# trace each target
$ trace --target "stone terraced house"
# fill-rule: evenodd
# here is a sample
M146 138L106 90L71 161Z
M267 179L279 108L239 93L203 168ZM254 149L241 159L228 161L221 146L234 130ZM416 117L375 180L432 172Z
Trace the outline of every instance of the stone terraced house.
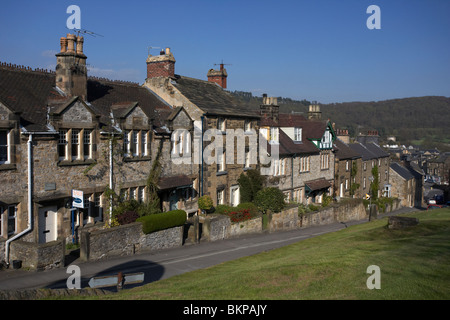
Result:
M271 152L273 147L278 145L279 159L272 162L270 168L271 172L267 180L267 185L277 187L285 193L286 200L304 204L321 203L324 195L333 196L334 164L335 158L333 141L337 138L330 122L321 120L320 107L315 105L309 108L313 113L307 120L303 115L279 113L276 98L270 98L265 96L261 108L260 132L269 142Z
M172 148L170 127L176 119L173 108L146 88L134 83L113 81L88 77L82 37L69 36L61 38L61 51L56 55L57 61L56 72L14 66L2 63L0 67L0 135L2 142L0 168L0 261L9 261L9 251L11 242L17 239L32 243L46 243L61 239L71 242L81 229L109 219L108 211L110 206L109 197L105 197L105 191L111 189L123 199L134 199L141 202L147 198L147 179L156 158L161 164L161 174L158 182L163 209L175 205L189 212L197 212L196 194L192 189L192 184L198 174L189 167L171 165L170 153ZM72 190L82 191L84 207L73 211ZM179 191L173 196L173 190Z
M321 203L324 196L361 197L369 192L371 170L376 164L379 168L380 194L389 195L389 155L374 143L347 144L339 140L330 120L321 120L320 105L311 105L307 116L280 113L276 98L264 96L259 111L237 101L226 89L228 74L222 63L219 70L208 70L205 81L175 74L175 59L169 48L147 58L147 77L143 85L133 83L88 77L82 38L69 34L60 40L61 50L56 55L57 64L55 73L0 63L0 260L9 263L10 244L17 239L28 243L45 244L57 240L74 241L84 228L101 228L110 218L111 203L108 195L111 190L123 200L146 201L149 194L148 176L157 169L159 178L157 184L162 211L184 209L189 216L198 212L198 197L209 194L215 205L224 204L235 206L240 203L239 176L251 168L268 174L267 186L275 186L284 192L288 201L305 204ZM261 165L261 156L273 154L278 146L279 158L272 161L270 166ZM76 193L81 193L82 208L74 201ZM361 185L350 193L352 183ZM355 164L358 175L350 175ZM263 142L268 150L260 149Z
M181 130L175 133L172 152L180 156L179 161L191 165L197 176L194 182L194 188L202 195L210 195L215 205L220 204L238 205L240 201L239 185L237 181L242 172L251 168L256 168L257 152L251 152L251 141L257 138L259 116L245 106L238 103L229 92L225 91L227 74L222 64L220 70L210 70L207 74L208 80L196 79L175 74L175 58L168 47L156 56L149 55L147 62L147 78L144 86L175 108L182 109L186 114L185 125L179 124L178 129L184 129L190 132L192 147L186 146L188 152L182 153L174 146L187 141ZM210 161L200 160L206 158Z

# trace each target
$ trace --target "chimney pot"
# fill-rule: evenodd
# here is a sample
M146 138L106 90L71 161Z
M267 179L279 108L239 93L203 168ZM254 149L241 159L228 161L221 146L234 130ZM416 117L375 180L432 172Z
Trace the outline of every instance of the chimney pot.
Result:
M61 53L65 53L67 51L67 47L68 43L67 38L63 37L61 37L60 41L61 49Z
M68 43L67 50L68 53L75 53L75 43L76 39L75 35L71 34L67 34L67 39Z
M78 36L77 38L76 49L76 53L79 54L83 54L83 48L84 38L82 36Z

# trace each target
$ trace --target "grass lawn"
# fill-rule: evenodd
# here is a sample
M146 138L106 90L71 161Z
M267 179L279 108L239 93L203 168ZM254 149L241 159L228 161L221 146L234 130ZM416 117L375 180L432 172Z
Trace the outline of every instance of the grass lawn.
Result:
M407 215L419 218L419 225L402 230L391 230L386 228L387 218L350 227L343 230L309 239L278 249L155 282L107 296L95 297L101 299L165 299L241 300L265 299L284 300L307 299L359 299L450 299L450 208L417 212ZM369 265L378 265L381 272L381 289L368 290L366 282L371 275L366 272Z

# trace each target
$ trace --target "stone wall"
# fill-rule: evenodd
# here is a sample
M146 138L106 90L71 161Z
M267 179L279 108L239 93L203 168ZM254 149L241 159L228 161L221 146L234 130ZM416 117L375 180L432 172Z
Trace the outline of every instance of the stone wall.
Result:
M230 230L229 234L231 238L232 237L241 236L245 234L260 233L262 232L262 217L259 217L249 220L241 222L233 223L230 226Z
M89 230L82 231L80 245L80 258L85 261L93 261L115 256L132 255L142 251L156 250L165 249L182 246L183 242L183 226L168 229L148 234L142 233L142 225L139 221L135 223L129 224L108 229L98 230L90 232Z
M282 212L270 215L269 223L268 226L269 232L274 232L284 230L290 230L298 228L301 226L301 221L298 215L298 207L294 207L282 211Z
M10 262L11 266L14 260L22 260L22 268L26 268L32 270L43 270L56 268L64 266L65 252L65 240L59 240L43 244L34 243L18 240L17 240L10 243Z

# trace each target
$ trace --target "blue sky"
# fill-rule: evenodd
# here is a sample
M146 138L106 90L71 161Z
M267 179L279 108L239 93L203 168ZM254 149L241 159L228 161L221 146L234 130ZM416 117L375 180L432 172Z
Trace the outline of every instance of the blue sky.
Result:
M146 59L149 47L170 47L176 59L175 73L205 80L207 71L222 61L227 64L229 90L247 91L259 96L264 92L269 95L311 100L325 103L351 101L375 101L396 98L431 95L450 96L450 0L299 0L295 1L235 0L108 1L18 0L3 2L0 14L0 61L38 68L54 69L56 60L55 55L59 50L59 39L70 31L66 27L67 15L66 10L69 5L78 5L81 9L81 27L99 34L104 37L85 36L84 52L88 57L91 75L143 83L146 76ZM378 5L381 11L381 30L369 30L365 23L372 14L365 13L369 5ZM150 53L158 54L159 50L154 48Z

